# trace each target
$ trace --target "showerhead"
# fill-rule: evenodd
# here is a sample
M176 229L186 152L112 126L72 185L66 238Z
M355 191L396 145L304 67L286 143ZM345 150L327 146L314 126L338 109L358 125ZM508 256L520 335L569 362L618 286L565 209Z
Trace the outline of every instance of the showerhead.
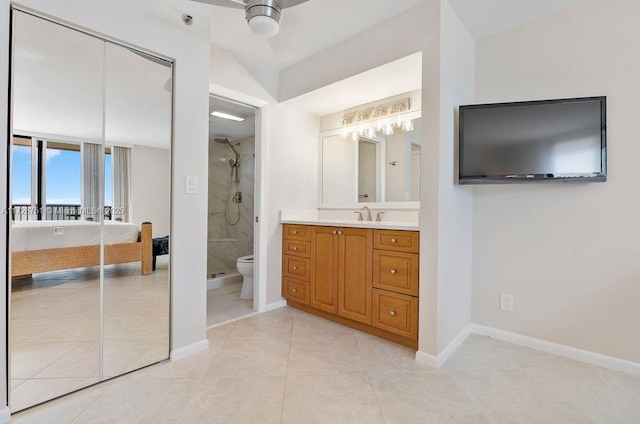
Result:
M232 150L236 156L236 161L238 160L239 156L239 154L231 143L227 138L221 139L223 138L215 138L214 141L220 144L227 144Z

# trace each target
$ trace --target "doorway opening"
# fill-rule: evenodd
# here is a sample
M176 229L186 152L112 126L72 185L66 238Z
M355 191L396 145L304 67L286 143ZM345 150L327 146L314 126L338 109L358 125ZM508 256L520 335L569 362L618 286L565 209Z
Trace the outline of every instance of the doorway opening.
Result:
M209 100L209 127L208 210L207 285L207 328L257 312L254 301L256 297L254 280L255 247L256 137L256 109L250 106L212 95Z

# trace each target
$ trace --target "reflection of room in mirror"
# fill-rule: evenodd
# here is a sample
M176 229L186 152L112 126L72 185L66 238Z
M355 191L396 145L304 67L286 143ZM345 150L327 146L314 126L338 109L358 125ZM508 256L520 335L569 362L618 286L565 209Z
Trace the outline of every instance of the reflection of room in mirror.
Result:
M356 143L350 138L345 138L340 135L328 135L321 138L322 200L323 204L337 206L345 204L391 202L404 202L419 201L420 183L421 118L412 120L413 131L397 129L391 134L367 138L360 137Z
M381 154L381 148L377 142L370 140L360 139L358 143L358 201L364 203L381 201L382 197L381 189L382 167L380 166L382 161Z
M11 267L10 352L11 408L14 412L113 377L169 358L169 316L170 294L168 237L170 233L172 63L18 11L14 11L13 101L12 106L13 129L10 177L12 211L10 237Z

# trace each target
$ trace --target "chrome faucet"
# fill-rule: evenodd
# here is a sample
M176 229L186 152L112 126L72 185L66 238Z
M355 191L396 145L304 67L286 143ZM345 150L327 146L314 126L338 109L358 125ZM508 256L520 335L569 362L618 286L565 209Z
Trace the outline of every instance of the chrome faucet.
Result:
M366 206L363 206L362 211L366 212L366 221L372 221L372 217L370 209Z

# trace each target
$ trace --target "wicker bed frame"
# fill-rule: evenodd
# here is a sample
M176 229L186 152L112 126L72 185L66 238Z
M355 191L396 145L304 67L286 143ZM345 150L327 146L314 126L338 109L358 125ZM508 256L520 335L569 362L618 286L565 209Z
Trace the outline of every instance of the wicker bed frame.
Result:
M12 277L37 273L100 265L100 245L49 249L16 252L12 253L11 273ZM141 261L141 275L147 275L152 273L152 223L144 222L141 226L138 242L108 245L104 247L105 256L104 265L127 263Z

